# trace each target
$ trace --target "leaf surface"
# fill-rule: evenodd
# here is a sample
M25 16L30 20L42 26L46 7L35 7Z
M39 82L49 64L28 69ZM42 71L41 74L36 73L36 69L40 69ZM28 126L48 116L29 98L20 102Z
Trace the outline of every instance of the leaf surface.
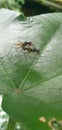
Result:
M11 117L17 121L21 122L23 124L27 127L33 130L49 129L49 128L46 124L39 121L39 118L43 116L47 119L47 121L54 117L60 119L62 118L62 111L61 113L62 107L62 13L57 13L42 15L37 16L28 18L25 18L21 15L13 11L5 10L5 12L2 8L2 10L0 10L0 38L0 93L4 95L2 105L3 110L7 112ZM26 51L21 48L20 47L19 49L17 45L15 45L18 41L27 42L31 41L34 44L35 48L40 50L40 54Z

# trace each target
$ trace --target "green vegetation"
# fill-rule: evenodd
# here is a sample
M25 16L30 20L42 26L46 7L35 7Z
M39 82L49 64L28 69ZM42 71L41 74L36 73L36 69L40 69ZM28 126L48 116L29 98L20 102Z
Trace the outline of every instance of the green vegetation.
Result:
M7 118L7 120L9 116L9 121L4 122L2 129L3 130L54 130L61 130L62 128L62 43L62 13L48 13L31 17L26 17L20 12L15 11L7 9L1 9L0 12L0 32L1 30L0 37L0 94L3 95L2 98L2 103L1 105L2 109L9 115L4 115L3 118ZM15 7L10 4L11 8ZM25 42L29 43L28 44L27 46Z
M8 8L8 9L20 11L21 8L21 4L23 4L24 4L24 0L0 0L0 8ZM20 1L22 3L20 4L19 3Z

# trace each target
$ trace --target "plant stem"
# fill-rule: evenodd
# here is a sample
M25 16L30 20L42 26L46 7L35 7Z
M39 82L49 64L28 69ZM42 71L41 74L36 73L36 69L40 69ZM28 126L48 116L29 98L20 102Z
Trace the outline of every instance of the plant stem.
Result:
M10 118L9 117L8 125L6 130L15 130L15 128L16 122Z

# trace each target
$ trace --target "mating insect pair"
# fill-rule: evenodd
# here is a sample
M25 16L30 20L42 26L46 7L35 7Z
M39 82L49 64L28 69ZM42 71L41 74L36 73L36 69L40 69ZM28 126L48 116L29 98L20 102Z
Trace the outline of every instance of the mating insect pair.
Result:
M16 45L20 48L24 49L22 50L27 50L29 52L33 52L34 53L35 52L39 54L40 54L40 50L34 47L34 46L32 42L23 42L19 41L19 42L14 45Z

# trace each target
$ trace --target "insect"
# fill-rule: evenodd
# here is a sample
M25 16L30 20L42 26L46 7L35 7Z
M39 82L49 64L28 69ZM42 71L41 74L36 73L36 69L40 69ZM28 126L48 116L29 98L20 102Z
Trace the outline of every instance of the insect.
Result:
M16 44L13 44L18 46L18 47L23 49L24 50L25 50L31 46L32 46L32 42L22 42L21 41L17 42Z
M23 42L19 41L19 42L14 45L16 45L20 48L24 49L22 50L28 50L26 51L31 52L35 53L35 52L39 54L40 54L40 50L34 47L33 43L31 42Z
M27 48L28 52L34 52L32 53L38 52L36 53L40 54L40 50L35 48Z

